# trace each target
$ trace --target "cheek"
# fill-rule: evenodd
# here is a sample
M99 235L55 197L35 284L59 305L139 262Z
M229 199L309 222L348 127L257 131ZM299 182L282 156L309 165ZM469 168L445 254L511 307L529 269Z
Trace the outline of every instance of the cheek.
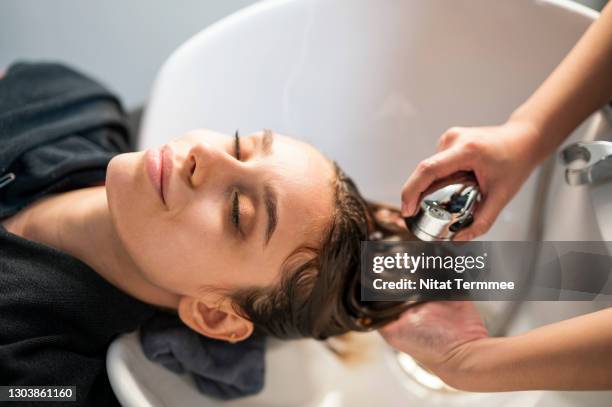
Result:
M219 281L217 271L232 266L232 259L229 253L227 239L224 235L220 216L205 210L205 205L191 206L187 207L178 215L171 217L160 216L156 219L150 221L148 227L148 233L136 242L133 248L134 255L140 257L139 263L143 265L143 271L154 284L181 294L189 294L202 285L216 285Z

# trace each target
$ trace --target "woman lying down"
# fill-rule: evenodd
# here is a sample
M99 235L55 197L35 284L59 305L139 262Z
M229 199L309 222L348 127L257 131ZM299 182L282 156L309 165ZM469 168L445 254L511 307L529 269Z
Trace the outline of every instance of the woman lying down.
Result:
M65 67L51 64L14 64L0 82L0 326L0 384L72 384L77 386L80 402L105 405L114 400L103 365L107 346L117 334L134 331L159 308L171 310L191 329L210 338L232 342L243 341L256 331L279 338L311 337L320 339L346 332L352 327L342 302L347 278L358 269L360 243L375 229L370 210L351 180L332 162L308 144L267 130L241 137L196 129L156 149L129 153L127 130L119 102L97 83Z

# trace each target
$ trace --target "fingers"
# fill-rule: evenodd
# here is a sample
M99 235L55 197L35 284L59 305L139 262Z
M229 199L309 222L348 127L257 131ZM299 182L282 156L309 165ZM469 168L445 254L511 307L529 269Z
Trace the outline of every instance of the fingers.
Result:
M506 194L493 190L488 194L474 213L474 222L468 227L459 231L453 238L453 241L468 241L486 233L490 228L507 202Z
M458 148L452 148L442 151L425 160L421 161L403 186L401 195L402 203L401 212L404 217L414 215L417 209L422 196L435 181L453 174L460 171L471 171L471 155L468 149Z
M416 327L422 324L423 317L421 316L424 305L428 303L424 303L414 305L409 308L400 315L398 319L378 329L379 332L384 339L391 345L399 349L405 341L410 341L416 330Z
M473 172L463 171L459 171L451 175L437 180L432 183L422 194L422 196L426 196L433 192L443 188L447 186L455 184L474 185L479 185Z
M438 152L450 148L455 142L458 139L459 135L463 129L459 127L452 127L445 132L440 138L438 142L437 149Z

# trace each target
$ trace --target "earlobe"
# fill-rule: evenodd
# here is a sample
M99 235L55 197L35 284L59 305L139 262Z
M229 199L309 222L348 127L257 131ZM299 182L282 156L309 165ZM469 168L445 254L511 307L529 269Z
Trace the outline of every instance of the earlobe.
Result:
M201 299L197 299L190 297L182 297L179 302L178 313L181 320L193 330L203 335L211 338L233 342L241 341L248 338L253 333L253 325L250 321L235 313L231 306L225 302L221 303L212 303Z

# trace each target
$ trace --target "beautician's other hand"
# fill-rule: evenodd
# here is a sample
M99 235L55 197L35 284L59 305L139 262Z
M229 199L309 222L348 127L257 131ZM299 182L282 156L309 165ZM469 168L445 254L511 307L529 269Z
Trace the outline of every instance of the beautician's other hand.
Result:
M537 165L542 157L536 153L534 140L538 139L537 129L526 122L510 121L500 126L478 127L454 127L446 131L440 138L436 154L419 163L404 185L402 191L402 216L411 216L415 215L424 192L437 181L461 171L473 171L478 182L484 199L479 204L474 215L474 224L456 234L455 240L470 240L488 231L502 209L516 193L522 184Z
M456 378L461 374L464 357L469 355L478 343L487 340L488 334L481 318L472 301L434 301L421 304L411 307L401 315L399 319L383 327L379 331L385 340L394 348L410 355L422 365L436 374L449 384L454 386Z
M612 308L606 309L544 326L511 337L488 337L480 317L472 301L460 302L427 302L408 309L396 321L378 330L391 346L410 355L422 365L440 377L444 382L458 389L470 391L569 390L612 390L612 327Z

